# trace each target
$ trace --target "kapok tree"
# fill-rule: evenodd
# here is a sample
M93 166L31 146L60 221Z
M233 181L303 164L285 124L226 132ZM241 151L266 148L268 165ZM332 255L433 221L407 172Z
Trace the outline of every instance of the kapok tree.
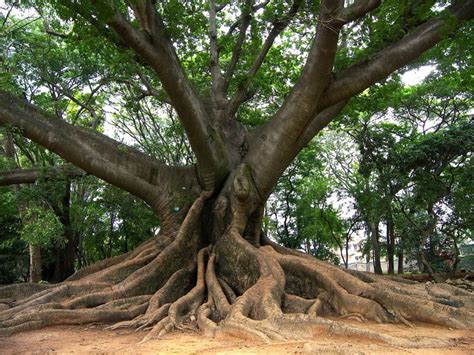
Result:
M174 43L167 31L179 17L171 10L178 4L136 0L123 2L73 1L52 2L60 14L83 27L87 24L113 43L134 53L136 60L154 71L164 92L163 99L173 105L184 129L197 162L196 166L170 166L99 133L50 117L40 109L5 92L0 92L0 123L16 126L24 136L54 152L81 169L127 191L144 200L161 219L161 229L158 236L147 241L132 252L81 269L64 282L55 285L21 284L1 288L0 333L5 334L56 324L80 324L90 322L120 322L115 325L152 329L148 337L161 335L174 328L196 323L207 334L224 332L268 339L310 337L313 326L326 325L346 333L360 331L322 318L329 315L381 322L429 322L455 328L472 328L474 324L473 301L470 293L445 285L427 287L359 272L350 272L273 243L261 232L264 204L282 173L306 144L338 115L350 99L418 58L474 17L474 0L454 1L444 9L436 4L414 1L404 9L400 30L374 42L378 48L365 58L357 58L357 49L352 60L334 65L339 48L347 53L349 31L344 32L348 25L380 16L383 22L391 11L396 11L398 2L357 0L347 5L341 0L307 3L295 0L285 12L285 2L273 7L270 1L217 4L212 0L206 5L193 3L197 12L207 5L208 23L208 46L195 47L196 51L210 49L208 59L210 75L209 90L197 92L175 49L184 48L187 43ZM236 119L237 112L252 95L251 87L276 39L299 14L305 14L305 26L316 28L305 63L297 80L276 111L259 126L249 131ZM260 50L244 75L238 70L248 35L254 40L259 32L248 30L273 9L281 14L273 17ZM237 21L227 29L238 34L224 65L218 22L237 14ZM380 339L390 340L387 336L372 334Z

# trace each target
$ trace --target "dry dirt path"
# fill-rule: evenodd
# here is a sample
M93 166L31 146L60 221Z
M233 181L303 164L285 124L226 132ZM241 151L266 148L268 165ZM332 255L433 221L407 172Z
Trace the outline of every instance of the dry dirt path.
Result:
M105 353L128 354L255 354L349 354L353 355L358 354L402 353L415 354L474 354L474 331L448 330L444 328L432 326L418 326L412 329L401 325L385 324L364 324L366 329L378 329L385 334L413 339L417 337L428 337L446 340L447 346L440 348L409 349L405 348L394 348L386 344L359 337L345 337L335 336L323 330L318 334L318 338L313 341L305 341L267 344L255 341L229 337L225 338L210 339L198 333L188 332L174 332L161 339L140 343L146 332L135 332L131 330L109 331L100 326L93 327L79 326L61 326L26 332L9 337L0 337L0 354L27 354L59 353L78 354L88 353L101 354ZM345 324L357 324L346 320Z

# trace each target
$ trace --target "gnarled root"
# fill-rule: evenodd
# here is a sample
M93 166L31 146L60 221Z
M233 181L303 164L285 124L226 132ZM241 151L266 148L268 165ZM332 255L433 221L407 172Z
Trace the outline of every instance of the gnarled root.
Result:
M353 275L337 267L280 247L276 248L269 246L255 248L233 230L229 230L216 249L219 274L228 286L233 288L239 295L235 301L223 302L225 312L229 315L218 324L204 321L214 307L218 315L221 307L215 302L209 302L203 309L203 316L200 324L209 333L214 335L227 334L266 341L281 341L287 339L307 339L324 330L336 335L355 335L386 342L394 346L413 347L440 347L450 345L443 341L432 339L401 339L365 329L342 324L337 321L321 318L328 316L365 322L369 321L402 323L408 326L414 326L414 322L426 322L462 329L474 327L474 314L472 310L472 296L444 287L426 289L424 285L401 283L381 277L373 278L365 274ZM232 263L234 268L245 270L245 277L230 273Z
M162 336L173 329L200 330L208 336L230 335L266 341L282 341L288 339L310 339L323 331L336 335L357 335L399 346L409 347L446 346L446 342L427 339L399 339L363 328L365 322L394 322L412 326L419 322L427 322L454 328L474 328L474 301L472 293L447 285L425 285L341 269L298 252L281 247L267 240L261 240L261 247L254 237L242 238L243 229L231 225L222 231L222 235L211 245L202 237L201 216L207 194L203 194L191 207L179 230L173 235L160 235L144 243L134 252L85 268L61 284L53 285L13 285L0 288L0 334L6 335L20 331L58 324L113 323L110 328L130 327L140 330L149 329L144 341ZM341 320L356 320L360 326L343 324Z

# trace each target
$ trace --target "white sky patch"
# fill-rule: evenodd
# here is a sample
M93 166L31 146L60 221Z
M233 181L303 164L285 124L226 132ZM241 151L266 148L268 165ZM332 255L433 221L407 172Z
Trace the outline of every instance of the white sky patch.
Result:
M404 85L407 86L413 86L418 84L421 82L430 74L435 70L435 66L431 65L427 65L416 69L410 70L401 75L401 79Z

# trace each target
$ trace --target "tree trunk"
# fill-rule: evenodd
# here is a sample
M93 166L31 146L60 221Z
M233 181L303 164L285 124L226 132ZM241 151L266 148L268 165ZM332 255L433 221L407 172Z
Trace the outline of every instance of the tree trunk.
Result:
M345 245L345 267L347 270L348 266L348 258L349 258L348 254L349 244L349 238L346 238Z
M433 209L433 205L429 205L427 210L429 217L429 221L427 225L424 229L420 231L420 237L419 241L418 250L419 258L424 268L424 272L426 272L431 276L434 281L438 283L442 281L435 273L430 264L426 258L425 254L424 249L425 244L428 238L430 238L432 234L435 230L438 219L437 215L435 214Z
M56 258L55 263L55 267L53 279L54 282L61 282L74 273L76 255L75 250L75 245L76 243L75 238L76 234L71 224L70 208L71 188L71 182L67 178L65 184L64 194L61 200L61 205L60 207L53 204L53 208L55 213L63 227L63 238L65 241L65 246L55 246L55 252Z
M373 253L373 258L374 272L377 274L383 274L380 257L379 231L378 227L378 223L370 222L369 223L371 241Z
M455 328L474 328L474 312L470 296L458 291L449 292L436 285L429 290L375 275L347 271L274 243L261 235L263 206L279 178L301 149L343 109L348 100L417 58L474 15L474 0L456 2L447 9L452 16L441 15L425 21L406 35L363 60L333 73L340 32L344 25L360 18L379 6L379 1L358 1L345 8L343 2L322 0L314 38L300 77L274 115L264 124L249 133L235 118L239 107L248 98L249 88L275 38L296 14L302 2L296 1L289 14L275 23L257 59L245 75L245 80L230 99L219 66L215 26L211 25L211 100L203 100L200 91L194 89L166 31L166 24L151 1L131 1L127 10L133 13L133 24L110 2L91 2L86 11L74 2L66 2L65 6L109 35L116 42L134 51L158 77L166 96L174 107L195 155L197 164L191 167L169 167L142 153L102 135L47 116L40 110L5 92L0 91L0 124L11 124L19 128L22 134L82 169L144 200L161 219L161 233L127 254L107 259L79 270L63 283L48 285L19 284L0 288L0 300L8 300L0 313L0 335L51 325L114 322L116 327L152 328L146 338L161 336L175 328L197 326L206 334L242 335L247 338L284 341L295 337L306 338L316 333L314 326L324 326L341 335L361 334L361 330L351 326L341 326L323 316L380 322L428 322ZM376 270L381 274L378 225L372 224L372 238ZM397 345L392 337L364 330L371 337ZM419 346L419 339L408 343ZM216 14L215 6L211 6L210 13Z
M436 274L435 273L430 264L426 258L424 251L422 247L420 247L418 252L419 254L419 258L423 266L423 272L427 272L432 278L435 282L440 282L440 280Z
M394 226L391 214L387 219L386 223L387 245L387 250L388 270L388 274L394 274L394 259L395 245L394 241L395 239L394 230Z
M454 251L454 258L451 271L454 275L458 271L458 267L460 262L460 252L456 235L455 236L455 232L453 232L451 236L453 241Z
M36 246L32 244L29 244L29 282L33 283L37 283L42 280L42 267L41 250L39 246Z
M403 274L404 272L404 258L403 251L400 250L398 253L398 274Z
M29 258L29 282L34 283L39 282L42 278L42 273L41 254L40 247L32 244L28 244ZM5 154L11 161L14 165L18 167L18 163L16 159L16 152L14 140L12 133L10 131L6 131L4 144ZM25 206L20 204L18 207L20 215L25 210ZM20 185L15 185L14 188L16 195L18 196L20 189Z

